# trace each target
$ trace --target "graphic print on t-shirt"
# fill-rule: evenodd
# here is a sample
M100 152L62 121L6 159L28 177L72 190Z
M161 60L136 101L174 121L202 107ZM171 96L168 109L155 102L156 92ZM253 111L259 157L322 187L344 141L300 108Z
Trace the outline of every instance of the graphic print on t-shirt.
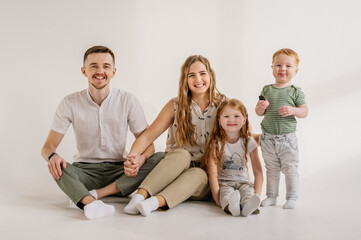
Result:
M245 164L245 162L240 155L236 152L235 152L230 156L232 157L225 156L223 163L223 169L232 170L242 170L246 169Z

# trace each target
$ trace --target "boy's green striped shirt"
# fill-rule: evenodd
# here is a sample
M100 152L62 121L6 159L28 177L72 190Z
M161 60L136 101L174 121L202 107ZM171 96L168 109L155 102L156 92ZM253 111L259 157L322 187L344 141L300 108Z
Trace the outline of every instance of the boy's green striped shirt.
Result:
M276 88L273 83L264 87L261 93L270 103L264 114L264 118L261 125L263 131L270 134L277 135L295 132L297 123L295 116L281 117L279 114L278 110L280 107L287 106L297 107L301 105L306 104L304 94L301 90L301 88L294 85L292 85L282 88Z

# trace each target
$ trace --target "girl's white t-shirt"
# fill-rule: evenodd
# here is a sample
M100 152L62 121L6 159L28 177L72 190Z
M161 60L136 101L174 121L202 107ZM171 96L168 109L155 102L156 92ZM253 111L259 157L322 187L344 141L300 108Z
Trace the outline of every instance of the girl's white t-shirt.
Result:
M254 183L254 179L251 161L249 154L247 156L248 175L247 171L245 155L244 139L239 138L237 142L233 144L226 142L223 154L223 162L221 171L219 175L219 180L235 181L240 182L245 182ZM257 149L257 144L253 138L251 137L248 143L248 153L252 152L256 147Z

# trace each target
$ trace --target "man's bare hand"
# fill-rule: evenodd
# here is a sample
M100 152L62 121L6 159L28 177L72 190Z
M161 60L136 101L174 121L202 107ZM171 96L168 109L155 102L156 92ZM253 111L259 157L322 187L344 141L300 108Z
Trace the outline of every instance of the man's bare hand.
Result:
M48 163L48 168L51 175L57 180L59 180L62 175L62 171L61 167L66 168L66 162L62 157L57 154L53 155Z

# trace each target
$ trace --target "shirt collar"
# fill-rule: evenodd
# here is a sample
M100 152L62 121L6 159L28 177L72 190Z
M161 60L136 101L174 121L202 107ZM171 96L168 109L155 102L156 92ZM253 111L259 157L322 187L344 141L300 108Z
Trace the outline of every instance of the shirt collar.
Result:
M113 89L111 86L108 94L104 100L103 101L100 107L104 105L105 104L110 101L109 98L110 100L113 90ZM87 96L88 101L92 104L94 104L98 106L93 100L89 92L89 89L86 90Z

